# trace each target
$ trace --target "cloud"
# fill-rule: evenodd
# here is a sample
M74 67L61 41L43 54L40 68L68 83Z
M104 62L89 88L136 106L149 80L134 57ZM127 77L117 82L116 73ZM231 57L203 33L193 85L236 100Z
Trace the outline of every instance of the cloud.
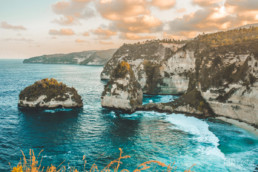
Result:
M89 32L85 32L84 31L83 36L89 36Z
M76 39L75 42L78 43L84 43L85 41L86 40Z
M146 8L147 4L148 3L144 0L101 0L97 2L97 8L101 15L105 18L111 20L120 20L126 17L130 17L140 15L146 14L150 14L150 13L149 9Z
M7 38L9 39L5 39L5 41L9 41L20 42L24 42L28 43L35 42L31 39L21 38Z
M90 0L73 0L71 1L84 3L87 2L85 3L92 1Z
M184 8L179 8L181 9L177 9L178 14L179 13L183 13L186 12L186 9Z
M18 30L25 30L27 29L23 26L19 25L13 25L6 23L8 22L3 21L2 23L1 21L1 28L5 29Z
M71 36L75 34L73 30L71 29L62 29L58 30L52 29L50 31L49 29L49 34L52 35L67 36Z
M95 14L94 10L91 8L87 6L90 1L91 0L71 0L69 1L60 1L52 5L52 10L57 14L61 16L60 18L54 20L54 22L55 22L61 25L67 25L76 24L80 22L77 20L83 19L87 19L94 16Z
M99 28L93 31L94 34L99 36L100 38L104 39L108 39L113 36L117 34L116 32L106 29L103 29L99 27Z
M54 22L59 24L62 25L71 25L77 23L78 23L73 16L62 16L58 19L55 19Z
M253 10L257 11L258 9L258 5L257 0L226 0L225 5L226 6L230 6L236 8L236 10L241 11L249 10Z
M255 3L256 0L237 0L239 1L231 0L226 0L225 5L221 4L221 0L213 0L209 1L199 0L195 0L193 2L204 8L202 8L193 13L184 15L182 18L177 18L169 22L169 34L177 34L181 36L189 37L193 37L201 32L213 32L219 30L223 30L232 28L247 24L256 23L258 22L258 3Z
M114 21L112 25L111 24L112 28L116 28L118 31L125 32L144 33L148 33L157 31L161 29L160 27L162 27L162 23L158 18L148 15L140 15L142 16L130 17L124 18L118 21Z
M115 44L111 41L102 41L102 40L98 42L101 44L106 45L110 45Z
M225 5L226 10L229 14L234 15L237 21L239 21L237 25L238 26L248 24L257 23L258 21L258 5L257 0L240 0L236 1L230 0L226 0Z
M152 0L151 4L154 6L158 7L159 9L164 10L169 9L175 6L176 2L176 0Z
M121 34L120 38L130 40L143 40L150 39L154 39L157 37L153 36L143 36L133 33L124 33L122 34Z
M99 0L101 1L97 1L96 5L99 12L102 17L111 21L109 28L118 32L127 33L127 32L134 33L145 33L156 32L160 30L162 26L162 22L157 18L151 15L151 12L149 8L150 8L151 4L149 1L145 0Z
M216 6L220 4L221 3L223 3L223 0L193 0L193 4L198 5L202 7L207 7Z

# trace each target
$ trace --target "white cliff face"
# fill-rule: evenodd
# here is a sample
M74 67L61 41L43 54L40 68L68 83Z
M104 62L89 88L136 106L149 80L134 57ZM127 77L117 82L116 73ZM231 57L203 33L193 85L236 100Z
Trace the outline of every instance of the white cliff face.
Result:
M126 91L120 88L121 84L124 87L128 85L129 83L129 74L127 77L123 79L119 79L112 84L110 92L106 95L102 97L101 103L103 107L111 107L117 109L123 109L127 111L130 111L132 107L130 103L130 101L131 95Z
M220 87L212 87L205 91L202 91L201 93L203 97L209 104L215 114L233 119L235 119L251 124L258 125L258 81L250 85L248 89L243 81L239 81L236 83L230 83L226 88L222 86ZM244 54L242 55L236 56L240 58L233 58L225 59L224 65L229 65L235 63L240 66L247 62L248 69L247 70L248 75L244 79L248 80L248 76L252 75L253 77L258 78L258 70L257 61L253 55ZM226 94L232 92L225 101L222 102L217 99L220 95L219 90L223 90ZM232 74L236 73L235 69ZM233 54L230 55L234 57Z
M48 97L46 95L42 95L37 99L33 101L29 101L28 102L27 97L23 100L19 100L19 105L20 107L33 108L56 108L60 107L65 108L80 107L81 105L79 103L72 99L73 94L67 93L65 94L69 97L67 99L63 101L57 100L54 98L53 97L50 101L46 101L44 100ZM61 96L57 96L58 99Z
M101 74L101 79L106 80L110 79L111 72L117 64L121 62L121 61L125 61L129 63L133 70L136 78L140 84L142 88L144 93L156 94L157 92L154 93L153 90L148 89L146 85L151 84L149 85L155 84L155 88L158 83L157 82L153 83L149 79L148 72L146 72L146 68L145 63L148 62L154 65L159 66L169 57L171 57L172 52L175 52L186 44L168 43L161 43L155 42L157 43L150 43L130 45L125 45L120 48L114 55L111 60L107 63L104 69ZM161 90L160 94L173 94L180 87L181 89L183 85L187 85L188 79L183 78L180 82L179 81L173 82L169 82L174 79L170 77L170 78L164 80L164 84L167 85L167 83L170 87L176 89L172 93L160 84L159 87L165 90ZM188 53L182 54L183 58L189 55ZM182 91L183 93L186 89L184 87ZM163 70L160 75L164 74ZM171 71L175 72L172 68ZM178 69L182 67L181 65Z
M210 93L204 92L202 94L203 96L207 101L214 112L218 115L234 119L236 119L252 124L258 124L258 113L257 115L258 109L258 84L257 84L253 87L248 91L247 91L243 88L241 88L232 95L231 96L226 102L221 102L214 100L208 100L213 97Z
M143 95L142 90L139 83L137 81L132 70L131 71L131 67L127 67L130 69L127 69L126 74L125 76L121 77L116 76L116 73L114 72L109 81L105 87L105 89L102 94L101 101L101 103L102 107L122 110L130 113L134 112L137 107L138 106L142 104ZM122 69L124 68L118 65L118 71L124 70ZM128 66L130 65L127 62ZM126 68L125 66L124 69Z
M194 52L192 51L185 51L181 50L176 53L166 61L163 62L161 67L160 68L160 74L162 79L161 83L159 83L157 87L160 89L160 94L182 94L186 92L188 88L189 80L189 74L194 72L195 66L195 61Z
M210 41L205 41L201 36L184 44L157 43L149 43L129 45L121 47L105 67L101 77L108 79L112 70L117 63L122 60L127 61L131 66L136 78L144 93L151 94L182 94L186 95L193 90L201 94L195 101L193 98L193 104L183 100L180 105L173 105L174 108L169 107L173 104L168 104L156 106L143 106L144 110L153 109L182 112L195 114L207 116L222 116L246 122L253 125L258 126L258 86L258 61L256 45L258 40L253 40L252 44L245 42L248 44L231 44L227 45L221 44L215 45L209 45ZM198 103L205 104L205 109L199 108ZM191 104L191 106L186 105Z

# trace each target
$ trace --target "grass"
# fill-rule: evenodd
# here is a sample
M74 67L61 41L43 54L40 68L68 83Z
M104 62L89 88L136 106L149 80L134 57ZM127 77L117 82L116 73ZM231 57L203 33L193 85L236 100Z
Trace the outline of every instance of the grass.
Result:
M73 168L68 169L63 165L64 161L59 165L57 166L52 165L48 167L45 167L41 166L41 165L43 158L39 155L44 151L42 150L40 151L37 157L35 155L33 150L30 150L29 154L30 156L28 160L22 150L23 159L14 167L11 167L11 172L79 172L77 169ZM86 170L85 169L87 163L86 156L83 156L82 160L84 163L84 168L83 172L131 172L127 169L119 169L120 165L122 164L122 160L125 159L132 158L128 155L123 155L123 152L121 148L119 148L120 153L119 158L116 159L112 161L105 167L102 170L98 168L98 166L94 163L88 171ZM144 162L139 165L138 165L136 169L133 170L133 172L141 172L146 170L157 171L155 168L151 169L152 165L156 165L156 167L162 167L162 168L164 172L169 172L176 171L175 163L167 165L166 164L159 161L152 160ZM185 172L192 172L191 169L194 165L187 170L183 171Z

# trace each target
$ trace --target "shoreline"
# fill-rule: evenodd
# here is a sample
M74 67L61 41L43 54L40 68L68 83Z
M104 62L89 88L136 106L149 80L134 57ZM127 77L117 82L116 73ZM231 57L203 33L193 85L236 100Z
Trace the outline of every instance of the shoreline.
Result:
M244 122L241 122L237 120L224 117L220 116L221 117L216 117L214 118L231 124L232 124L236 126L244 129L256 135L257 137L258 135L258 129L252 126L251 125Z

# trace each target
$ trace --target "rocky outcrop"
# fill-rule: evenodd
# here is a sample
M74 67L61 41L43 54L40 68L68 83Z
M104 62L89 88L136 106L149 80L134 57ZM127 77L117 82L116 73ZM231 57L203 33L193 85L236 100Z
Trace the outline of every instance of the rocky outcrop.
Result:
M189 80L189 74L194 68L194 60L193 52L183 50L182 48L185 44L185 41L155 41L148 41L143 43L131 44L125 44L116 51L111 60L108 61L103 70L101 74L101 79L108 80L115 66L116 66L122 61L128 62L131 66L136 78L142 87L143 93L152 94L181 94L186 92ZM171 67L171 62L173 64ZM179 51L177 50L182 49Z
M105 88L102 94L101 101L102 107L114 109L118 109L126 112L131 113L135 111L136 107L142 104L143 93L142 92L140 85L136 79L132 70L130 66L127 62L122 61L122 62L118 64L118 65L113 72L109 81L105 87Z
M143 105L137 107L137 110L149 111L152 110L160 112L175 113L183 113L189 115L195 116L199 118L213 117L216 116L213 112L209 105L201 95L201 93L196 89L195 89L183 95L179 98L172 102L154 104L156 103L151 103Z
M196 88L199 90L202 96L209 105L215 114L233 119L236 119L253 125L257 127L258 125L258 54L258 40L254 40L251 44L246 42L241 44L235 44L218 48L207 48L205 53L204 51L195 55L203 58L197 58L196 69L195 75L191 77L191 84L189 86L189 90Z
M111 49L107 50L93 50L89 51L77 52L66 54L60 54L46 55L34 57L27 59L24 60L23 63L31 63L50 64L70 64L89 65L105 65L106 63L112 56L116 50L114 49Z
M22 108L35 109L44 109L65 108L78 108L83 106L82 100L81 97L73 87L71 88L60 82L52 78L50 79L44 79L36 82L32 85L27 87L23 90L21 92L19 96L19 101L18 106Z
M252 125L258 127L258 36L258 27L252 27L248 28L243 28L199 36L192 40L179 45L175 48L170 48L166 42L166 46L160 41L151 41L141 44L125 45L119 49L105 67L102 73L102 78L108 79L114 65L122 59L126 61L133 66L132 68L139 83L144 93L155 94L184 94L178 100L165 104L149 104L137 107L140 110L153 110L167 112L176 112L192 114L196 114L203 117L214 116L223 116L229 118L238 120Z

